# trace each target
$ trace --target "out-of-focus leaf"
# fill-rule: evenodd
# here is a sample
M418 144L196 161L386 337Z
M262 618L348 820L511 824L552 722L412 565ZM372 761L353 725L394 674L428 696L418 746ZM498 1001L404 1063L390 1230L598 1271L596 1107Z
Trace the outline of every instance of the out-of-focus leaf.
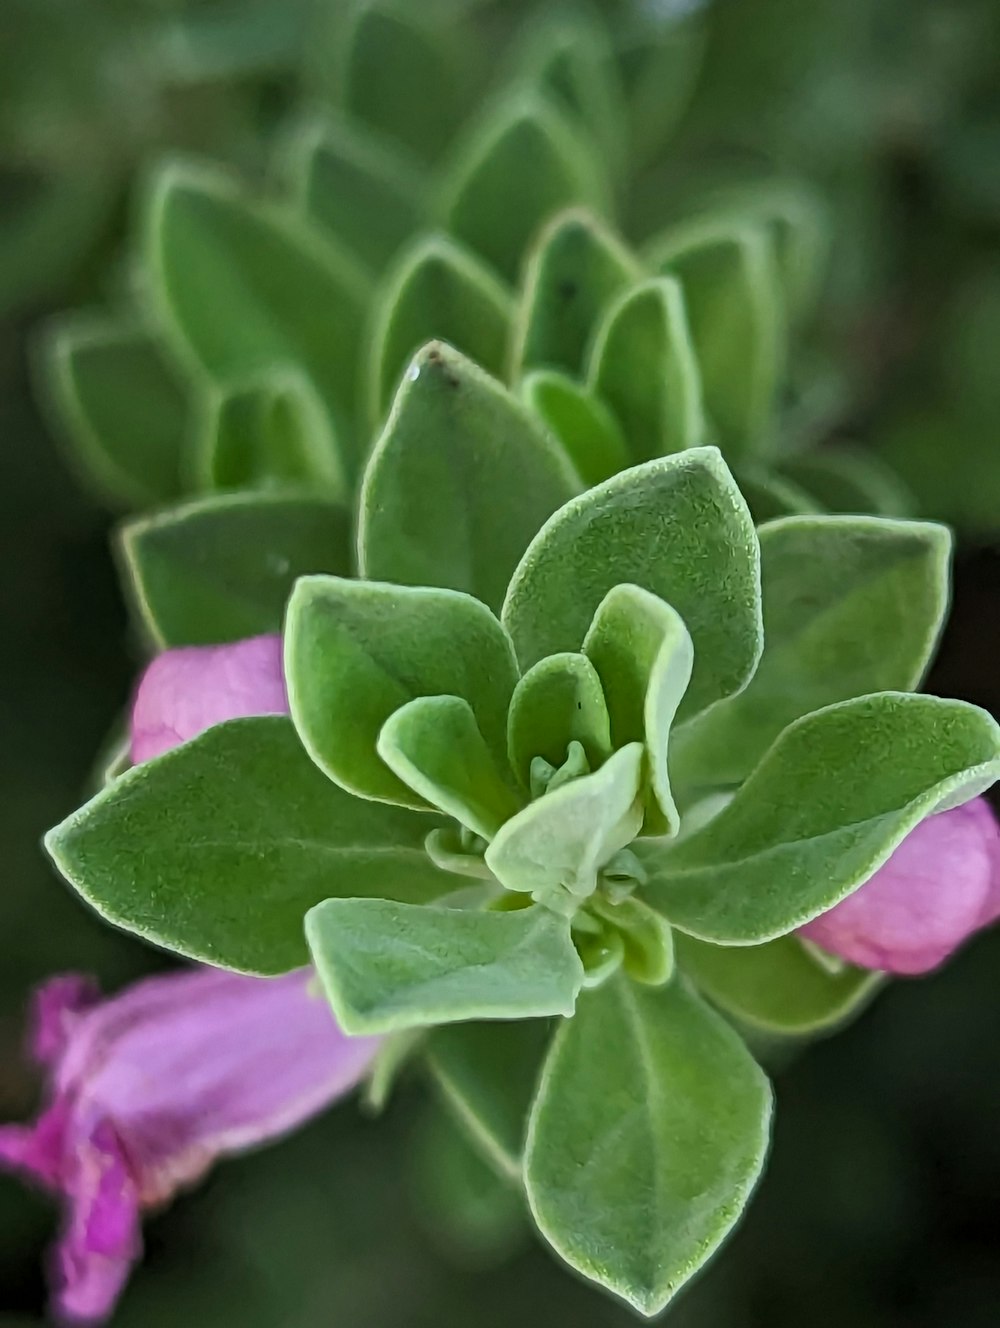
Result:
M343 102L347 110L367 125L402 144L423 161L433 161L445 147L459 122L465 87L461 44L453 30L441 22L435 22L429 6L388 3L384 0L367 0L356 6L354 23L344 39Z
M161 647L220 643L281 630L286 600L298 576L320 571L349 573L352 562L350 521L347 509L313 495L240 493L208 497L134 521L124 526L121 538L128 592L153 639Z
M607 213L607 183L591 146L557 108L539 96L525 94L493 107L461 146L443 186L442 212L450 231L492 265L510 282L517 282L528 243L545 219L560 208L576 204L592 205L598 212Z
M377 298L375 328L372 336L368 369L373 421L382 423L407 365L420 348L432 341L447 342L494 376L505 377L514 304L508 289L496 277L492 270L461 246L444 236L430 236L417 241L388 275Z
M189 404L179 380L165 360L153 335L139 324L106 317L74 314L61 317L52 324L43 348L45 383L60 431L72 448L75 465L116 505L141 508L178 496L186 480L188 436L191 426Z
M417 165L386 141L345 117L331 117L310 122L296 133L287 147L282 170L306 216L325 232L337 238L373 271L378 273L425 221L424 187Z
M528 261L513 356L515 376L536 368L562 369L580 378L593 335L604 308L617 293L639 276L638 264L621 243L597 218L580 209L556 216L543 230Z
M199 456L204 484L211 489L254 489L276 487L312 488L340 501L348 500L348 486L330 416L308 378L292 366L278 366L243 383L212 391Z
M276 364L295 364L308 374L330 408L349 463L355 461L354 425L362 338L358 334L366 312L369 289L363 270L352 257L291 211L251 198L230 175L214 167L173 162L161 169L148 196L145 235L153 296L179 348L197 373L223 384L244 378Z

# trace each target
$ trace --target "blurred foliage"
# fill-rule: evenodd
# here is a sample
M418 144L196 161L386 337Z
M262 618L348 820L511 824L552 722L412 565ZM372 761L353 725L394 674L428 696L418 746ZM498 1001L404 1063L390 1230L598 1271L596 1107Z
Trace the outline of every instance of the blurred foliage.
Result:
M326 0L5 0L0 11L0 572L5 885L0 901L0 1116L26 1114L38 1085L19 1054L26 991L49 971L90 969L112 988L160 961L96 922L56 882L38 847L39 834L77 803L99 743L126 701L132 650L106 547L106 516L76 491L29 400L26 351L36 318L54 307L103 297L124 234L133 172L162 148L198 150L260 174L272 139L292 106L330 94L347 6ZM810 180L833 207L834 254L809 348L824 371L811 377L809 420L830 418L814 401L842 400L837 380L847 376L852 409L823 440L876 448L914 491L924 512L953 520L971 537L958 563L955 610L931 688L1000 710L1000 553L972 544L1000 527L1000 374L1000 4L979 0L720 0L703 17L703 33L667 48L661 68L644 69L623 52L623 69L644 126L664 118L646 141L646 166L621 215L632 238L761 170ZM761 1196L710 1276L687 1291L669 1320L677 1328L882 1328L992 1328L1000 1310L995 1221L1000 1165L993 1106L1000 1091L1000 1005L995 988L1000 936L994 933L935 979L892 987L857 1026L786 1067L773 1161ZM462 1187L472 1224L499 1218L457 1157L433 1168L433 1141L416 1150L425 1172L413 1174L410 1144L429 1100L421 1084L409 1082L377 1127L347 1105L279 1147L228 1165L147 1229L148 1258L125 1298L116 1324L310 1328L341 1321L355 1328L545 1325L625 1327L631 1316L579 1287L538 1250L512 1239L509 1263L485 1270L432 1221L442 1187ZM49 1205L0 1176L0 1327L42 1324L42 1252L55 1220ZM448 21L465 8L498 44L512 14L535 7L503 0L427 0ZM692 6L680 0L605 1L619 32L639 13L670 24ZM478 96L489 70L473 70L458 97ZM693 98L670 137L691 88L694 52L704 47Z

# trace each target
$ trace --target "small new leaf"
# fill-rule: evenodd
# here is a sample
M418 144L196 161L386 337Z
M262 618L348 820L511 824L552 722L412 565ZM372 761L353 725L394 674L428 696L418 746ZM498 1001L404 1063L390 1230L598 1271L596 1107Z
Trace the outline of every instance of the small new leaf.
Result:
M422 808L427 803L391 771L376 751L379 734L389 717L414 697L451 696L468 700L487 746L501 764L506 758L506 713L518 675L512 647L501 625L481 602L458 592L320 577L300 579L288 605L285 635L285 670L292 717L308 752L329 777L358 795Z
M570 742L581 743L591 769L595 770L611 755L612 747L609 715L600 679L592 663L582 654L564 653L546 657L533 666L518 683L511 701L508 717L508 746L511 764L523 787L530 787L531 761L540 756L555 769L565 761Z
M523 802L512 789L508 771L498 767L477 726L474 713L467 701L451 696L423 696L406 703L387 720L378 737L377 752L387 766L419 796L486 840L492 839L504 822L517 813Z
M679 713L684 718L743 687L755 669L762 645L759 578L759 549L750 514L716 448L699 448L632 468L568 503L536 535L512 577L502 613L524 669L549 654L579 650L596 611L609 591L621 583L632 583L668 602L681 616L693 640L695 660L692 678Z
M570 897L564 903L569 909L596 889L599 869L620 849L631 843L641 826L643 813L640 796L643 748L635 742L615 753L597 772L577 777L530 803L501 828L486 852L486 863L498 880L509 890L528 893L559 908L561 895Z
M669 604L635 585L620 585L613 588L599 606L584 642L584 651L600 677L610 716L612 741L616 748L637 740L646 746L650 792L643 829L652 834L677 834L681 820L671 789L667 758L671 727L691 678L694 656L692 640L682 619Z

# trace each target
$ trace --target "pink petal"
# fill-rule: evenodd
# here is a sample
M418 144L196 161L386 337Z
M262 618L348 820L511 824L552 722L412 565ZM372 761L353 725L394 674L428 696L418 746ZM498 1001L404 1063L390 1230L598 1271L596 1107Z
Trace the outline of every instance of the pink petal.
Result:
M268 714L287 713L288 707L282 668L282 644L280 636L261 636L232 644L168 650L151 661L138 686L132 713L131 756L134 763L144 762L192 738L208 728L231 718Z
M64 1100L58 1100L42 1112L37 1121L30 1125L0 1125L0 1164L22 1173L28 1178L50 1189L59 1189L62 1182L67 1132L71 1116L69 1104Z
M78 974L65 974L51 978L35 991L31 1020L30 1046L33 1058L42 1065L54 1064L61 1055L71 1034L74 1023L81 1014L100 1000L100 990L92 979Z
M204 968L149 979L134 986L85 1017L60 1073L60 1092L77 1094L81 1106L112 1121L135 1173L143 1206L159 1203L200 1175L218 1156L242 1151L288 1132L347 1092L364 1076L379 1042L374 1038L349 1038L340 1032L324 999L312 991L312 970L303 970L275 979L252 978Z
M801 929L801 934L826 950L858 966L909 975L925 972L938 966L971 935L1000 916L1000 827L987 801L980 796L965 805L926 819L907 837L884 866L854 894Z
M79 1132L74 1141L72 1173L67 1177L70 1204L68 1221L55 1251L55 1305L59 1318L74 1323L100 1322L109 1316L141 1251L139 1202L129 1165L113 1127L107 1121L97 1120L89 1130Z

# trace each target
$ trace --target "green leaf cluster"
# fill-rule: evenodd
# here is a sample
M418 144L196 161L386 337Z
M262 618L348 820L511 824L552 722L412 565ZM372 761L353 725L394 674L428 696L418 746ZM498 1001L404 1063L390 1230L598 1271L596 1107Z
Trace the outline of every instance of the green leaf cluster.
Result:
M947 608L949 537L940 527L895 519L809 514L756 524L718 448L696 445L639 460L589 488L520 396L448 345L432 341L409 364L363 473L355 524L331 498L283 491L209 498L129 528L138 599L162 640L273 630L294 579L283 623L290 716L231 721L116 779L47 838L61 872L108 920L190 957L267 976L311 961L339 1023L350 1034L393 1034L400 1055L420 1055L488 1162L523 1186L537 1227L566 1261L646 1314L656 1314L706 1260L738 1218L765 1160L771 1089L739 1032L798 1035L828 1028L861 1006L876 979L829 964L794 933L863 884L920 819L977 795L1000 774L1000 728L976 706L917 694ZM524 341L577 355L577 325L570 319ZM247 538L262 521L285 539L280 567ZM206 504L233 524L218 546L198 531ZM622 275L612 243L585 270Z
M448 4L406 7L393 0L366 0L345 13L315 111L280 135L270 179L263 187L204 159L170 158L153 171L140 195L130 285L109 312L57 318L44 343L43 370L52 415L81 468L115 506L130 509L218 491L301 487L339 502L350 496L411 356L431 339L444 339L511 386L559 439L585 483L596 483L630 464L708 443L718 444L732 465L769 466L762 490L746 484L756 516L820 508L887 511L885 485L838 450L829 476L827 461L785 456L795 437L780 408L787 385L789 329L810 317L822 273L826 238L822 211L808 190L773 178L693 200L688 214L631 252L613 230L627 215L633 180L648 149L670 130L654 115L649 92L668 69L680 97L698 63L693 24L607 23L583 5L533 13L516 26L488 96L476 103L476 63L486 57L470 17Z

